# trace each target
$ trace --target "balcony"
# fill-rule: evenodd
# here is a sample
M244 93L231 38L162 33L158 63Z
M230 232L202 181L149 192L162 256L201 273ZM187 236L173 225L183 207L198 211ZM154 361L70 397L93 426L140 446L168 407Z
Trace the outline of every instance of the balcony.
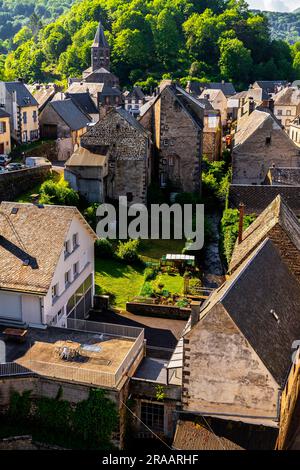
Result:
M30 328L28 334L28 338L25 344L6 343L6 363L0 367L0 376L38 375L55 380L59 380L114 389L121 389L127 377L132 376L143 357L144 345L144 329L73 319L68 319L68 328L49 327L45 330ZM62 356L61 351L76 351L76 355L72 355L68 358Z

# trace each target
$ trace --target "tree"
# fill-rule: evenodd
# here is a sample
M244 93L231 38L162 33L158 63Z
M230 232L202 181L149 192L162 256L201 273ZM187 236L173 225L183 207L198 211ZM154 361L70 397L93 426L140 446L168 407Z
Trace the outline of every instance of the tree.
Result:
M221 41L220 46L220 57L219 64L222 77L226 80L234 80L237 76L239 82L243 84L247 84L250 80L253 63L250 50L246 49L241 41L237 39L226 39Z

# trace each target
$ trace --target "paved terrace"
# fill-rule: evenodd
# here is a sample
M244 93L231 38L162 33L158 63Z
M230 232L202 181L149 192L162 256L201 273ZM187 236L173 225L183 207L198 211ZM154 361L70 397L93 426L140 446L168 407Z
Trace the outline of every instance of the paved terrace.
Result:
M25 343L21 344L14 341L6 341L6 364L0 364L0 375L18 375L25 371L48 377L81 383L112 388L118 388L133 363L143 348L144 342L144 333L141 329L127 327L123 328L118 326L101 323L88 322L80 320L73 320L72 329L49 327L45 330L30 328ZM58 347L64 344L70 349L75 348L79 351L79 355L73 359L66 360L61 358L58 352ZM1 328L0 339L5 339Z

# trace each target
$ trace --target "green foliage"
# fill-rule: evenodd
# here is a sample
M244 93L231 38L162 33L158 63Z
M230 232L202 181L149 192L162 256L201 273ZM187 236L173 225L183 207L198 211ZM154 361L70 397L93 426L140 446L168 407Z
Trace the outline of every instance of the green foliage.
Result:
M62 179L60 181L56 182L52 180L48 180L44 182L41 186L40 201L41 204L52 204L56 205L77 206L79 203L79 196L77 192L70 188L68 183Z
M25 10L27 20L18 23L19 12L15 9L16 27L12 26L5 13L8 0L0 0L0 7L5 4L4 13L0 11L0 39L12 38L16 33L13 44L3 41L0 45L0 54L7 54L4 72L7 80L21 76L27 80L65 81L69 76L81 76L83 70L90 66L90 48L100 17L112 50L112 71L117 73L124 85L137 83L147 92L151 91L166 73L185 84L188 78L211 80L231 79L240 87L248 86L253 80L262 79L294 78L293 59L290 47L281 40L271 38L266 16L248 11L246 2L234 0L155 0L83 0L74 4L70 10L51 23L50 19L56 16L59 8L64 12L66 6L71 4L73 0L47 0L44 10L41 0L10 0L12 6L28 4ZM57 7L47 16L51 4Z
M229 265L232 255L235 243L237 239L239 226L239 211L236 209L225 209L221 222L221 250L224 257L228 265ZM255 215L245 215L243 222L243 230L246 230L249 226L255 219Z
M144 278L146 282L149 281L155 280L155 277L156 279L158 273L158 269L156 268L149 267L145 269L144 274Z
M74 432L82 437L88 448L89 447L100 446L105 449L109 446L112 433L117 428L118 416L116 405L111 400L107 398L104 390L98 389L91 389L88 400L83 401L77 404L73 418L73 422Z
M140 257L138 253L139 244L139 240L130 240L126 242L119 242L117 250L117 255L119 259L125 262L130 265L140 263L141 261Z
M154 293L154 289L150 282L146 281L143 285L140 292L140 296L145 297L152 297Z
M209 205L215 205L221 202L223 204L224 204L229 186L231 181L231 170L228 166L228 161L224 160L211 162L204 158L203 157L202 178L202 184L203 198L205 203Z
M108 239L97 239L95 243L95 253L97 257L104 259L112 259L114 256L114 251L113 247L111 243Z
M35 416L41 427L49 428L53 431L58 433L61 432L65 432L65 430L70 428L71 424L72 416L72 409L70 403L67 401L59 399L54 399L43 397L37 400L37 408Z
M158 401L162 401L166 398L165 387L161 385L156 385L155 389L156 391L156 400Z
M87 221L91 227L95 230L96 230L97 220L97 210L99 206L99 204L98 203L94 203L86 208L83 213L84 216Z
M12 392L10 397L9 414L10 417L15 420L20 421L28 419L30 417L31 405L31 390L26 390L21 394L15 391Z

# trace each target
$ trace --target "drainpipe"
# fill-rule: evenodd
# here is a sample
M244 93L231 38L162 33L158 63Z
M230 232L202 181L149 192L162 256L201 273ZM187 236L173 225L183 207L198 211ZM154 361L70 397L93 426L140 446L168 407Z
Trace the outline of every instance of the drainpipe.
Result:
M239 206L239 222L238 239L238 244L242 244L241 243L243 240L243 230L244 212L244 207L245 207L243 203L240 203Z

